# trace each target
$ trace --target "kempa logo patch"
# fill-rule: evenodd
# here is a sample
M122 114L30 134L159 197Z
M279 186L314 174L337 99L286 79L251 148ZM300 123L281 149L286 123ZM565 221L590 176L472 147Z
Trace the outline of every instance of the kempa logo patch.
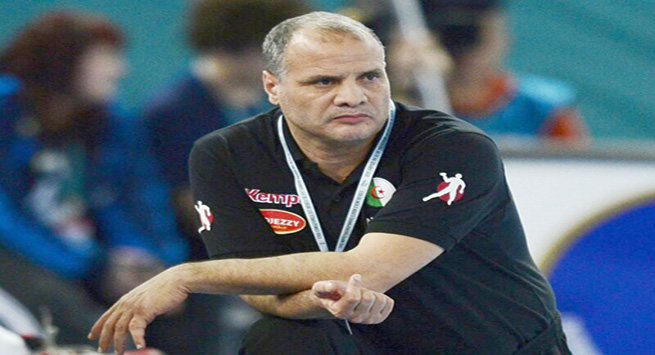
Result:
M304 218L299 215L288 211L273 209L260 209L259 211L266 221L276 234L281 235L295 233L300 231L305 228L306 224L307 224Z
M287 207L291 207L296 204L300 203L299 195L293 194L283 194L262 192L258 189L254 189L244 188L247 195L253 202L260 203L278 204L283 205Z
M384 207L391 199L396 190L396 188L387 180L383 178L378 177L374 177L372 181L370 186L369 191L366 197L366 202L369 206L376 207Z

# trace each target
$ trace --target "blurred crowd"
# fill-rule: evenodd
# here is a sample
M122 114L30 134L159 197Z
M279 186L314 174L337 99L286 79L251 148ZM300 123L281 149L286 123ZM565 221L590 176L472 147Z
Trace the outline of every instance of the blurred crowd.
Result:
M429 95L437 95L449 105L431 108L447 111L476 125L495 137L512 136L568 144L588 141L585 125L576 107L575 88L557 79L514 74L502 64L510 43L502 1L444 0L416 0L423 29L418 36L403 30L391 1L190 0L186 15L188 44L193 53L184 74L173 78L166 87L152 89L155 94L136 112L127 111L118 100L119 80L126 75L125 36L121 28L102 15L71 10L50 12L35 18L0 47L0 311L0 348L11 341L9 333L18 334L34 352L58 345L90 345L86 337L94 321L121 295L172 264L208 258L198 232L198 220L187 177L187 157L194 141L204 135L270 108L261 85L261 43L267 31L282 20L314 10L340 11L366 23L378 33L387 49L387 63L394 99L407 104L429 105ZM258 316L236 297L192 295L181 308L156 320L147 334L149 346L167 354L232 354L237 350L242 333ZM418 82L427 73L433 74L443 84L443 92L427 92ZM44 317L49 324L34 320Z

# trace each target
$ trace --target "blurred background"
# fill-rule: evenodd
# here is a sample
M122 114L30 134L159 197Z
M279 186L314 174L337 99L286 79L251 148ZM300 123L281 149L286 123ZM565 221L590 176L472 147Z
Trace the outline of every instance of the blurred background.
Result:
M574 354L653 354L655 327L655 221L655 43L655 1L565 0L508 0L502 6L507 47L492 83L491 99L482 100L481 111L496 109L494 98L502 105L517 97L530 107L574 107L581 127L564 126L565 141L537 126L528 134L516 134L472 118L495 137L504 156L508 179L522 216L532 254L553 284ZM84 11L102 15L117 25L125 36L126 77L121 81L118 100L129 110L149 117L166 129L169 121L159 117L161 100L176 99L160 93L176 78L188 76L199 50L187 43L189 0L0 0L0 46L3 50L25 25L51 10ZM457 70L472 59L458 61L458 43L454 43L455 52L447 53L441 45L450 43L444 36L438 42L419 43L420 51L407 50L406 43L393 41L396 15L387 1L306 0L307 6L351 15L377 28L387 47L392 72L417 63L396 54L426 52L435 64L422 69L466 76ZM215 306L223 336L220 346L224 354L237 346L240 333L256 318L239 304L224 299ZM474 9L492 1L424 1L419 9L431 31L452 21L426 2L450 6L461 2ZM178 178L165 175L174 201L188 202L179 191L184 190L186 172L177 172ZM399 88L397 97L421 104L414 96L417 84L392 80L392 87ZM453 82L440 82L452 95L452 109L460 117L476 110L459 105ZM178 232L198 245L195 229L180 221L186 212L176 208ZM480 20L455 11L456 26ZM240 118L247 117L238 100L229 113ZM179 147L180 156L171 167L185 166L186 147ZM470 35L468 27L454 31L464 37L487 36L483 34ZM198 131L185 137L189 144L203 132ZM157 125L149 128L163 137L171 141L169 133L157 132ZM172 155L161 150L165 166ZM414 2L402 0L395 3L405 5ZM226 118L221 125L234 121ZM236 55L247 55L245 50Z
M653 18L649 15L655 12L655 1L632 1L618 2L606 0L592 0L544 1L528 0L524 1L508 1L508 8L514 43L507 61L509 67L519 71L532 72L564 79L574 84L579 94L579 105L594 138L620 139L655 139L653 78L655 79L655 59L651 54L655 48L655 29Z
M593 138L606 139L631 139L646 140L655 138L655 91L652 84L655 80L655 28L654 24L655 2L632 0L619 2L608 0L567 0L547 2L536 0L507 1L508 23L513 42L507 58L507 66L515 71L546 75L568 81L574 85L578 92L579 106ZM121 26L128 35L127 57L131 70L123 83L122 92L124 101L131 107L137 107L152 93L185 67L189 54L184 38L186 1L176 0L139 1L119 0L109 1L97 0L0 0L2 19L0 23L0 44L12 37L21 26L36 16L54 8L82 9L104 14ZM344 1L325 1L325 6L336 10Z

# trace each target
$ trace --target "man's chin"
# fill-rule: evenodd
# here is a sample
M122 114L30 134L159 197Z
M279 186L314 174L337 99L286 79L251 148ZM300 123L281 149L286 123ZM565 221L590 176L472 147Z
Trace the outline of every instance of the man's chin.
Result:
M378 132L377 130L371 129L367 127L369 129L344 129L340 131L334 131L332 135L333 140L348 145L367 144L374 139ZM363 127L356 127L359 128L365 128Z

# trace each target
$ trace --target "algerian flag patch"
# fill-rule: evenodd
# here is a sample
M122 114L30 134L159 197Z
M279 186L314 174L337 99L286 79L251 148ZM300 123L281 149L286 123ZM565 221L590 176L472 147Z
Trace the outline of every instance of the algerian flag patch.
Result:
M396 190L396 188L387 180L383 178L378 177L374 177L372 181L366 198L366 202L369 206L376 207L384 207L391 199Z

